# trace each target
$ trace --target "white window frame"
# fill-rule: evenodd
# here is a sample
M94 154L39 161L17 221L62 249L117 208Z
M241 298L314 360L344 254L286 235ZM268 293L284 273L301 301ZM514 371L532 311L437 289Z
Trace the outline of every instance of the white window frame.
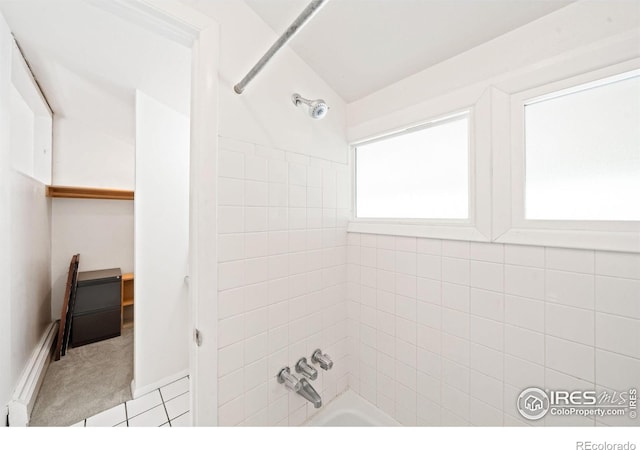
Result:
M382 133L351 141L350 162L352 181L352 216L348 226L348 232L439 238L475 241L489 241L491 236L491 145L490 122L491 100L490 89L479 93L475 90L453 99L449 98L437 99L425 106L424 119L420 121L415 121L409 125L392 128ZM468 161L469 167L468 201L469 215L468 219L374 219L356 217L356 172L355 149L360 144L391 136L418 130L429 125L466 112L469 118L469 152Z
M493 95L494 113L494 124L492 132L494 145L493 152L493 227L492 240L496 242L519 244L554 246L630 252L640 252L640 221L539 220L525 220L525 170L524 109L526 104L537 97L640 69L640 58L610 66L532 88L509 94L495 90Z

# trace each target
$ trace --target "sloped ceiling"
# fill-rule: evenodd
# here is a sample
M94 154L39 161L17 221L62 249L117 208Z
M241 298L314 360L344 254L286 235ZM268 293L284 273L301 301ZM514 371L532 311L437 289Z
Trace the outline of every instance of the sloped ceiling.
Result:
M325 5L290 42L291 47L348 102L357 100L390 84L481 44L563 7L572 2L568 0L329 0ZM244 0L278 35L283 32L311 0ZM265 43L266 50L271 43Z
M72 118L102 129L110 134L133 142L135 122L135 89L142 89L183 114L188 114L190 99L190 52L188 48L120 18L100 5L110 0L1 0L0 9L25 54L57 117Z

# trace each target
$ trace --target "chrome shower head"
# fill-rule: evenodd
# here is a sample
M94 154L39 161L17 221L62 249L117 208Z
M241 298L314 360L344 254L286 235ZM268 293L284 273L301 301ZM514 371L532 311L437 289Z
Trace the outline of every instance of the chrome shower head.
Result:
M313 100L309 100L304 98L300 96L300 94L295 93L292 97L293 105L299 106L300 104L304 104L308 106L309 110L309 115L314 119L321 119L326 116L329 108L325 101L321 99Z

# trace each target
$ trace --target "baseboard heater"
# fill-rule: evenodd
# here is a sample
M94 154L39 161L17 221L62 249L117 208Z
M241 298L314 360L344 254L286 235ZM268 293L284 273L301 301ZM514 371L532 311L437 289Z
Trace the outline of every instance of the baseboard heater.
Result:
M8 418L9 426L13 427L28 426L33 408L49 364L51 359L52 348L57 334L58 325L57 321L50 324L42 336L38 344L34 350L20 378L11 400L8 405Z

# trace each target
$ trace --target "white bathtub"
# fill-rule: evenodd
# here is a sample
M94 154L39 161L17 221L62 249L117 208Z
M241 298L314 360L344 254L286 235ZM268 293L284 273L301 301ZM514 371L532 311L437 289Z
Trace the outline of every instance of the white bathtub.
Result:
M316 415L307 421L306 426L345 427L376 426L388 427L395 426L400 426L400 424L388 415L352 391L348 390L334 399Z

